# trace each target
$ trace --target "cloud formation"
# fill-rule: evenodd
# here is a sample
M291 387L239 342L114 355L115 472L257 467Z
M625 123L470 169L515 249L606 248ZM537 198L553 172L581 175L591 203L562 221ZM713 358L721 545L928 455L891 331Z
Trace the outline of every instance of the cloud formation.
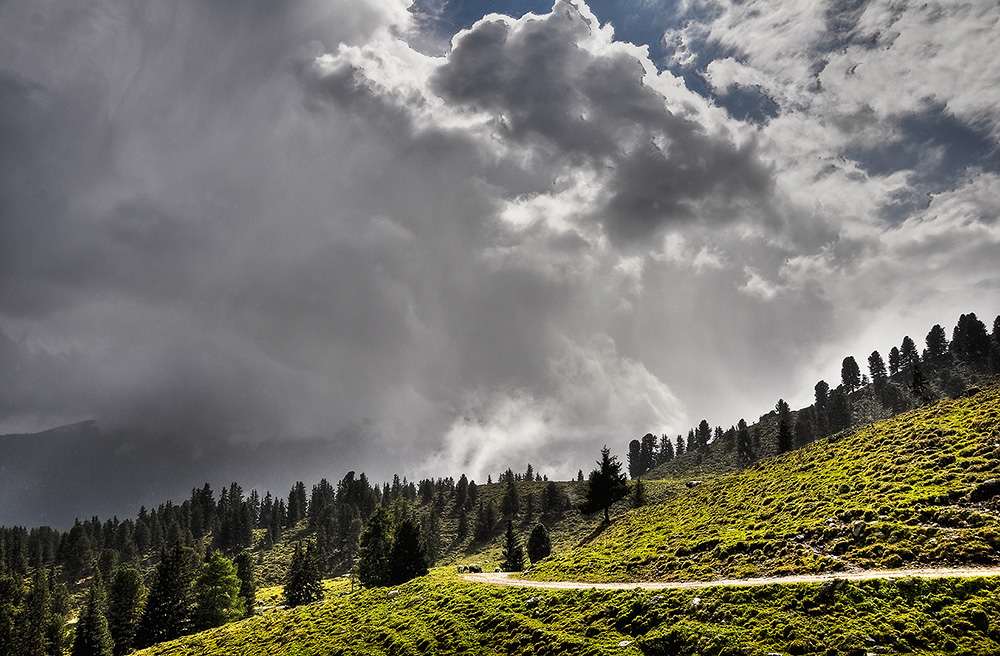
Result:
M220 447L253 444L239 470L260 472L243 485L283 489L315 461L250 466L263 445L296 443L297 453L330 455L328 478L351 468L379 477L468 474L476 478L530 462L553 477L587 467L604 443L617 450L645 432L680 434L703 417L724 427L768 409L778 397L805 404L818 377L834 381L843 356L881 350L968 311L996 315L999 179L992 152L1000 120L996 64L972 53L994 51L996 9L981 3L799 3L698 0L682 5L669 28L667 69L658 70L648 48L618 41L610 24L582 2L558 0L548 12L515 18L489 14L454 36L448 48L431 47L426 17L395 1L230 6L192 1L142 9L112 1L78 9L51 2L0 7L0 385L0 432L36 430L85 418L209 453L218 477L229 477ZM739 113L736 100L770 102L767 112ZM932 51L933 66L911 66Z

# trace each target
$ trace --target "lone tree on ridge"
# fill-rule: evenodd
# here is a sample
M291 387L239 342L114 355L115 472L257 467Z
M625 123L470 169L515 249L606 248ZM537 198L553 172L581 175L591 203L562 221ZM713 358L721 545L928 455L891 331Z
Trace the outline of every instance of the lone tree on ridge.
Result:
M608 447L604 446L601 452L603 458L597 463L600 468L593 470L590 474L585 498L581 508L583 512L588 514L603 509L605 523L610 523L609 509L612 504L626 495L628 491L628 487L625 474L621 470L622 466L616 456L612 456Z

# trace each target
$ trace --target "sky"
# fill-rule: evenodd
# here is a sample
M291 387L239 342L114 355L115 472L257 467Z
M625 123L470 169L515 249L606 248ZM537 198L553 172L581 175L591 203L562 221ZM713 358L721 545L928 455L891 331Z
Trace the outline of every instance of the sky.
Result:
M129 2L0 2L0 433L30 433L88 419L153 460L167 442L177 455L145 484L163 499L207 480L282 491L295 481L365 470L373 480L487 474L527 465L556 479L590 468L605 443L624 456L628 441L649 432L677 435L703 419L724 427L760 416L785 397L793 408L809 404L816 380L838 381L842 358L889 350L908 334L920 345L934 323L951 330L961 313L974 312L989 325L1000 310L1000 58L1000 5L990 0L774 0L580 1L346 0Z

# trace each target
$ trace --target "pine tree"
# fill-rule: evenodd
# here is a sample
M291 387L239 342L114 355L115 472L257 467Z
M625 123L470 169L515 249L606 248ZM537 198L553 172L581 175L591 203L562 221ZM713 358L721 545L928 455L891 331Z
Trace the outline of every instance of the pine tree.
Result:
M303 482L299 481L294 484L289 493L287 512L287 526L294 526L297 522L306 517L307 510L306 489Z
M222 625L234 620L241 619L245 614L245 607L240 594L240 583L234 564L220 552L214 552L208 558L194 584L194 596L195 602L194 619L197 630L202 630Z
M419 528L408 518L400 522L393 539L389 559L389 584L397 585L428 573L428 560L422 543Z
M524 568L524 551L519 539L513 529L512 522L508 521L506 531L502 556L503 560L501 567L505 572L521 572Z
M621 470L621 466L616 456L612 456L608 447L604 446L602 450L602 459L597 463L599 467L591 472L582 510L586 513L590 513L603 509L606 523L610 523L609 509L612 504L627 494L628 488L625 477Z
M900 366L903 371L909 371L915 364L919 362L919 355L914 341L908 336L904 336L900 349Z
M632 492L631 502L632 508L638 508L646 504L646 499L645 485L640 477L635 479Z
M830 433L835 433L850 428L852 421L850 399L841 385L830 392L828 424Z
M742 417L737 424L737 450L740 456L748 462L754 459L754 452L750 436L750 431L745 421Z
M136 641L137 647L144 647L181 636L189 631L192 605L191 590L193 579L191 562L194 555L191 549L178 543L170 549L162 551L139 626Z
M456 485L455 492L455 506L458 508L464 508L468 495L469 482L464 472L460 477Z
M492 535L498 518L496 507L492 499L484 504L481 500L477 510L476 523L474 534L475 539L483 539Z
M843 360L841 373L842 379L842 385L848 394L853 393L860 386L861 380L861 373L856 361L852 356L848 356Z
M662 434L660 440L657 455L657 465L659 465L669 461L674 458L674 446L670 439L666 434Z
M896 375L899 371L901 358L899 348L894 346L890 349L888 357L888 363L889 375L892 376Z
M948 353L949 343L944 329L941 325L937 324L930 329L925 339L926 348L924 352L924 362L933 367L938 367L945 363Z
M646 473L656 466L656 438L652 433L648 433L642 437L640 452L640 465L641 471L640 475Z
M793 446L792 435L792 429L790 423L790 409L788 404L783 399L779 399L776 405L779 423L778 432L778 450L780 454L791 450Z
M546 558L551 552L551 543L549 534L544 524L539 523L535 526L530 535L527 544L527 554L532 564Z
M505 493L502 499L500 509L503 517L508 519L516 516L519 510L519 498L518 491L513 479L513 475L506 478L506 486Z
M315 556L312 543L304 550L301 544L297 542L285 581L284 592L287 607L293 607L314 602L322 599L323 591L320 572Z
M383 506L379 506L374 511L361 534L359 542L359 557L356 565L358 578L362 585L369 587L374 587L387 585L389 580L389 558L392 546L390 532L389 519Z
M19 634L19 627L24 623L19 621L21 617L25 592L23 582L20 577L10 573L4 573L2 565L0 565L0 654L15 654L20 653Z
M797 415L795 423L795 442L798 447L804 446L812 441L816 438L815 429L815 419L814 421L815 411L811 408L807 408L800 411Z
M550 514L562 512L563 508L563 497L558 486L554 481L550 481L546 485L543 491L541 504L542 510L542 514Z
M711 426L704 418L699 424L696 431L696 439L699 450L707 447L711 441L712 433Z
M49 638L48 628L52 620L50 591L48 578L42 567L36 567L32 580L30 589L25 600L23 613L27 616L23 616L24 627L21 632L21 647L24 654L32 656L43 656L53 652L53 646Z
M912 376L910 386L911 391L915 397L919 399L921 404L926 404L930 402L932 398L927 389L927 381L921 369L919 363L915 363L912 370Z
M85 606L78 621L72 651L72 656L113 656L113 643L106 616L104 590L100 576L94 576Z
M627 458L629 476L634 479L642 474L641 461L641 442L637 439L632 439L629 444L629 450Z
M120 566L116 572L109 589L108 625L114 645L114 656L122 656L133 650L135 639L142 613L142 606L146 593L141 573L132 566Z
M990 338L983 323L976 317L975 313L961 315L956 326L953 331L953 336L950 349L957 359L973 367L980 368L987 364L990 351Z
M880 392L887 380L886 364L877 350L872 352L868 359L869 370L872 382L876 392Z

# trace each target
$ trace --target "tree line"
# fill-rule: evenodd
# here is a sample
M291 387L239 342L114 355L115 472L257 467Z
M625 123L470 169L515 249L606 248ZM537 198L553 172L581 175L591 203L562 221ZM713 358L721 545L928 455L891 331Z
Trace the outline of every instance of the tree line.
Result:
M412 482L398 476L381 485L371 483L364 473L349 472L335 485L324 479L310 488L296 481L285 498L245 491L235 482L215 494L209 483L193 490L183 503L167 502L154 509L141 508L136 518L79 520L65 533L49 527L0 527L0 654L61 654L72 647L72 653L121 653L246 616L254 610L256 582L255 561L281 539L301 534L284 578L286 605L305 604L321 596L321 579L334 573L353 572L363 585L393 585L426 572L441 553L441 513L456 513L460 537L472 532L474 540L492 540L504 521L524 512L527 517L558 514L572 507L568 494L529 465L523 474L508 469L497 477L505 491L499 506L479 493L482 487L465 475ZM86 590L74 631L69 630L70 590ZM519 495L515 483L531 481L534 489Z
M945 329L939 324L933 326L924 338L925 347L921 350L910 336L905 336L899 345L891 347L885 359L877 349L867 357L867 372L863 372L854 356L845 357L842 363L840 382L835 388L822 379L814 385L812 404L795 412L784 399L779 399L773 410L750 427L744 419L725 431L720 425L714 428L705 420L673 440L666 435L657 437L650 433L629 442L628 473L634 479L686 453L704 455L716 445L727 451L735 450L744 465L760 458L767 449L767 437L774 441L774 451L780 453L802 446L814 440L872 421L890 417L939 398L959 396L975 384L980 376L1000 373L1000 315L993 321L992 333L974 313L960 315L949 340Z

